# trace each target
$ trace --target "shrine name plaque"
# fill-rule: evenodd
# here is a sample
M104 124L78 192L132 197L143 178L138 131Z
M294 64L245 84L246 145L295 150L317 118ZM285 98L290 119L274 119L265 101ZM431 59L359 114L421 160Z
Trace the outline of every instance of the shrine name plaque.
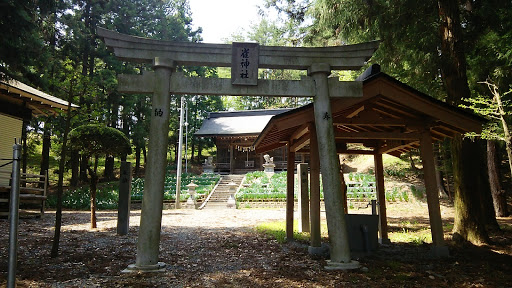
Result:
M231 80L233 85L257 85L258 75L259 43L251 43L233 42L232 45Z

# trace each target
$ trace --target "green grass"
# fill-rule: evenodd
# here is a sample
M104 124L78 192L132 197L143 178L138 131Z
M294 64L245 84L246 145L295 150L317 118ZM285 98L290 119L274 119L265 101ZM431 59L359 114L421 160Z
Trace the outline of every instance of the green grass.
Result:
M428 228L419 229L419 230L414 229L402 228L402 230L398 232L392 232L388 233L389 240L392 242L411 243L417 245L421 245L424 243L432 243L432 239L430 229ZM416 225L412 225L413 227Z
M255 227L255 230L260 233L270 236L276 240L281 244L286 242L286 221L275 221L273 222L268 222L260 224ZM293 239L303 242L308 242L310 239L309 233L299 233L297 229L298 225L298 221L294 221L294 228Z

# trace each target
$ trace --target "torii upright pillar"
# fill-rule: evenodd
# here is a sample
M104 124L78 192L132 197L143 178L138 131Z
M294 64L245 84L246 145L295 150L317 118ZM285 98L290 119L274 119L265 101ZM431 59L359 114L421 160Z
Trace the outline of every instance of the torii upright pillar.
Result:
M316 94L314 101L314 116L319 149L319 155L321 163L321 168L328 229L329 239L331 245L330 254L330 260L325 268L338 270L355 269L359 268L359 263L351 259L345 216L342 203L343 199L341 187L340 172L340 167L337 155L334 135L329 93L328 77L331 72L331 68L329 64L325 63L314 63L308 70L308 75L312 76L315 82Z
M153 64L155 72L154 90L152 100L152 110L149 135L149 152L145 180L140 226L137 247L137 252L136 263L128 266L127 272L134 271L158 271L164 268L165 264L158 261L159 255L161 225L163 202L163 194L167 161L167 151L170 111L170 93L169 88L171 75L174 65L173 61L156 57Z

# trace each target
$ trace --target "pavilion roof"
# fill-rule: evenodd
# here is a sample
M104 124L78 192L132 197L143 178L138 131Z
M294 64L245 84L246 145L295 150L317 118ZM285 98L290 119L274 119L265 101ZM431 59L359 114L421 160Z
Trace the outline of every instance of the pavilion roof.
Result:
M372 154L378 149L382 153L398 156L402 153L419 147L419 138L424 129L429 129L434 141L468 132L480 132L486 120L460 108L454 107L420 92L384 73L380 72L380 66L375 65L360 76L359 81L363 80L363 98L336 98L331 100L332 116L338 153L349 153ZM288 144L293 152L308 152L311 129L314 124L314 114L313 103L272 117L255 142L256 152L261 153ZM353 147L365 147L361 150L355 151Z
M12 79L8 80L0 80L0 100L19 106L23 106L24 101L26 104L26 108L31 110L33 116L46 116L52 114L56 114L56 109L67 110L68 108L68 102L38 90L17 80ZM80 106L74 104L71 104L72 109Z

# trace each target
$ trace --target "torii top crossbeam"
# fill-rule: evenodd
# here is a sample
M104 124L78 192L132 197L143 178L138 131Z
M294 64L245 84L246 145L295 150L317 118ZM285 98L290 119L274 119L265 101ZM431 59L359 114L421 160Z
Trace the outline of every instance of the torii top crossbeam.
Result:
M194 66L231 67L232 61L232 44L215 44L180 42L163 41L122 34L102 28L97 28L97 35L104 39L106 45L114 50L115 55L120 59L133 62L152 63L155 57L161 57L173 59L177 65ZM359 70L373 54L380 44L377 40L360 44L328 47L285 47L261 46L259 53L259 68L268 68L306 70L314 63L328 63L332 70Z

